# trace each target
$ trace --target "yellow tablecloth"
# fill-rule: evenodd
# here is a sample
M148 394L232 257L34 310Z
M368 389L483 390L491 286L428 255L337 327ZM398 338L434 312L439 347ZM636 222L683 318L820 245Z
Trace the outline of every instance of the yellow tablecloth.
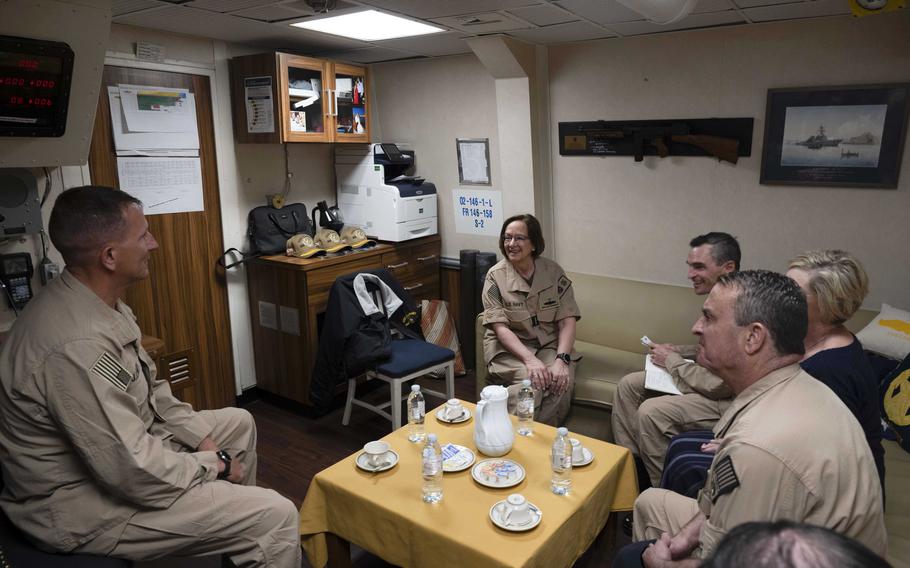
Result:
M558 497L550 491L551 468L548 454L555 435L555 429L535 422L534 437L517 436L512 449L505 457L521 464L527 472L525 480L509 489L491 489L474 482L469 468L459 473L445 473L443 483L444 497L442 503L431 505L421 501L420 449L422 445L407 441L407 425L384 438L401 457L397 466L377 474L363 471L353 463L359 451L315 475L300 511L302 545L313 567L322 568L327 562L326 532L331 532L399 566L490 566L536 566L551 568L571 565L590 545L606 523L610 512L632 510L637 491L634 463L627 449L573 433L596 456L590 465L573 469L571 495ZM542 520L536 528L520 534L496 528L489 516L489 508L512 493L520 493L542 510ZM441 444L454 443L473 449L479 461L487 457L477 451L473 442L475 405L466 404L473 416L465 423L452 425L437 421L434 410L427 414L426 431L436 433Z

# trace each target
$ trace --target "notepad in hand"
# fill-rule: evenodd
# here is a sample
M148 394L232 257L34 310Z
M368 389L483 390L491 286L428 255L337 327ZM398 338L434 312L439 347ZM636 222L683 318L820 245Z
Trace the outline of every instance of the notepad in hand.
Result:
M668 371L652 362L652 357L650 354L646 356L645 369L646 374L645 381L645 388L669 394L682 394L675 384L674 380Z

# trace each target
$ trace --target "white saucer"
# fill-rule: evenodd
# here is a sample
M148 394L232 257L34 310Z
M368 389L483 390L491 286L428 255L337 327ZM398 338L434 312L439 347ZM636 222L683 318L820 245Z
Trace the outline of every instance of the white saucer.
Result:
M395 451L390 449L388 453L391 454L389 461L377 468L371 465L368 460L368 456L365 451L360 453L355 460L355 464L361 469L369 472L376 473L388 470L395 466L399 460L399 456Z
M443 471L446 473L452 473L462 471L468 468L474 463L476 458L474 452L468 448L457 444L447 444L442 447L443 457Z
M574 468L575 467L580 467L585 466L589 464L593 461L594 457L592 452L587 448L583 448L583 459L578 461L573 460L572 464Z
M463 414L459 418L453 419L449 419L445 417L444 409L441 409L436 412L436 416L439 421L446 423L453 424L457 424L465 422L471 418L471 413L469 409L463 407Z
M501 515L507 501L503 500L498 502L491 507L489 515L493 523L500 528L513 532L520 532L530 530L536 527L540 522L542 518L542 512L536 506L529 502L528 503L531 513L531 519L523 525L519 525L505 524L501 519Z
M525 477L525 471L523 467L515 461L502 458L494 458L492 459L486 459L475 464L471 471L473 479L482 485L493 488L505 488L512 487L519 484Z

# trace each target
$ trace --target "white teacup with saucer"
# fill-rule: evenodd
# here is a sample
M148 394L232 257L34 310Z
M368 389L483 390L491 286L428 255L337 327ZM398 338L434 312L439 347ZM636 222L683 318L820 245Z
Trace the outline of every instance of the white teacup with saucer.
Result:
M535 506L526 500L524 496L518 493L509 495L506 499L495 504L490 511L491 520L499 527L506 530L516 532L530 530L538 525L542 517L541 511Z
M387 464L390 458L389 449L390 451L390 445L384 441L371 441L364 445L363 449L367 456L366 463L374 469L378 469Z

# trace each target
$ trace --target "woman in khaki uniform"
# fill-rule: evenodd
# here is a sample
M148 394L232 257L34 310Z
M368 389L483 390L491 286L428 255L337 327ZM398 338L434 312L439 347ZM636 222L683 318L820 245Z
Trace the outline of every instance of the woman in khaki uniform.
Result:
M571 283L560 266L551 260L540 257L545 245L538 219L529 214L512 216L504 222L500 235L500 249L505 258L490 269L486 277L483 292L484 357L488 367L488 383L509 386L509 409L513 412L522 379L530 379L535 392L535 417L537 421L553 425L562 424L568 412L574 383L574 367L571 354L574 346L576 320L580 318Z

